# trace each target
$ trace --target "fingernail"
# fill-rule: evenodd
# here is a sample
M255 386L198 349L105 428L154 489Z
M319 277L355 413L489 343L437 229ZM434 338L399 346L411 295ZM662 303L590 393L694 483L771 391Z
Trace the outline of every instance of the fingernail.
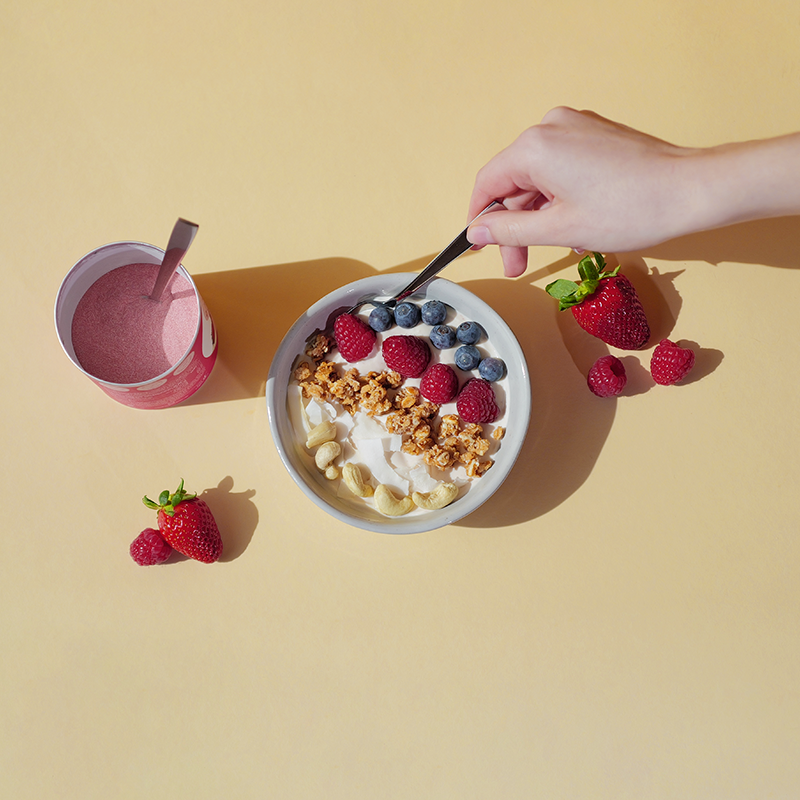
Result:
M468 229L467 234L467 239L472 243L480 246L497 243L489 229L484 226L475 226Z

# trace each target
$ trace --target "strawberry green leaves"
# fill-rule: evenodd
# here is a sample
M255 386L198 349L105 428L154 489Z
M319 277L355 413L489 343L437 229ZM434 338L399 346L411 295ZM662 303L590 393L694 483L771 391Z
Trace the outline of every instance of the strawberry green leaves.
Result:
M603 278L616 276L619 271L619 266L611 270L606 269L606 263L602 254L596 252L584 257L578 264L578 271L581 279L580 283L563 279L558 279L546 286L546 292L559 301L559 310L565 310L581 303L596 292Z
M185 491L184 486L184 481L182 478L179 486L174 494L170 494L168 490L164 490L160 495L157 503L149 499L147 496L143 497L143 502L145 506L153 510L160 510L169 516L174 516L176 508L181 502L195 498L196 494L191 494Z

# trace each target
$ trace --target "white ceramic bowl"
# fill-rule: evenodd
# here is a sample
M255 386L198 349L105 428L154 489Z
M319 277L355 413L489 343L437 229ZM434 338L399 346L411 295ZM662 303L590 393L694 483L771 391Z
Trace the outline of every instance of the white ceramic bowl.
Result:
M342 499L316 468L301 439L295 434L287 402L293 371L305 348L307 339L315 331L328 329L335 315L347 309L365 295L391 297L414 277L413 273L390 273L377 275L354 282L331 293L314 304L290 329L281 343L272 362L266 385L266 400L272 437L287 470L308 498L335 518L359 528L382 533L402 534L423 532L436 529L461 519L488 501L505 480L516 460L526 435L531 407L529 373L522 350L514 335L499 314L468 290L446 279L436 278L409 300L422 304L427 299L439 299L465 317L479 322L487 332L486 342L507 364L507 375L496 384L499 402L504 408L504 417L498 421L507 431L491 457L495 463L483 476L473 479L459 497L445 508L433 511L416 511L401 517L385 517L364 501ZM378 337L412 333L418 335L429 327L408 331L396 326ZM442 359L452 363L453 351L438 351L432 348L433 360Z

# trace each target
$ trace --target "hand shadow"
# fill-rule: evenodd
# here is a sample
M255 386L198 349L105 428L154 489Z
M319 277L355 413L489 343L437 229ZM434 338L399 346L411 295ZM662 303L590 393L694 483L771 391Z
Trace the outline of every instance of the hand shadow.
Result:
M755 264L781 268L800 268L800 215L753 221L689 235L660 244L642 251L642 256L674 261L703 261L715 265L725 262Z

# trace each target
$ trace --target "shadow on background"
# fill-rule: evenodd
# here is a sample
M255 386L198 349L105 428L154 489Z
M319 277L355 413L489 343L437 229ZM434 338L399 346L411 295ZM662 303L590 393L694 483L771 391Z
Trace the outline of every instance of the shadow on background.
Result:
M585 376L596 359L609 352L605 344L581 331L568 312L559 312L553 299L534 284L569 268L571 278L580 256L571 252L563 258L513 281L503 277L463 282L463 285L498 311L518 337L528 364L532 390L532 410L527 435L514 469L498 492L482 507L458 524L470 528L497 528L529 521L549 512L575 492L590 475L610 431L618 403L654 387L645 354L621 355L630 381L620 399L598 399L587 390ZM210 379L186 404L196 404L263 396L270 364L285 333L310 305L336 288L379 272L363 262L343 257L224 271L194 276L219 332L219 359ZM634 285L648 313L652 335L646 351L671 334L682 306L674 281L684 270L664 271L647 265L644 258L672 261L703 261L715 265L725 261L791 268L800 266L800 217L753 222L684 237L637 254L623 254L618 261ZM227 513L237 524L223 559L234 559L246 548L257 522L257 511L249 499L252 493L231 494L232 482L209 492L224 521ZM698 361L688 382L698 381L715 370L723 358L722 352L695 347ZM386 272L415 272L426 266L430 255L392 268Z
M232 476L227 476L214 488L205 490L198 495L209 507L217 524L224 547L219 562L227 562L238 558L247 548L257 527L259 516L257 507L250 499L255 496L255 489L236 493L232 492L234 482ZM175 549L165 564L175 564L189 559Z
M800 216L791 216L750 222L685 236L645 250L642 254L646 257L676 261L703 261L715 265L725 262L755 264L783 268L800 268Z
M617 399L598 399L587 388L584 375L577 370L558 324L557 303L541 288L531 285L531 277L525 276L512 282L504 278L463 282L464 286L498 311L514 332L524 352L530 373L532 403L527 435L516 464L501 487L486 504L457 523L464 528L498 528L525 522L543 515L562 503L579 488L591 473L609 434L616 411ZM507 428L526 421L509 419ZM579 329L583 339L596 341Z
M377 274L377 270L360 261L343 258L329 258L317 260L223 271L192 276L213 318L219 339L217 362L211 375L203 387L183 404L193 405L263 396L269 367L284 335L295 322L312 304L332 291L354 281ZM424 257L391 269L386 272L418 272L429 260Z

